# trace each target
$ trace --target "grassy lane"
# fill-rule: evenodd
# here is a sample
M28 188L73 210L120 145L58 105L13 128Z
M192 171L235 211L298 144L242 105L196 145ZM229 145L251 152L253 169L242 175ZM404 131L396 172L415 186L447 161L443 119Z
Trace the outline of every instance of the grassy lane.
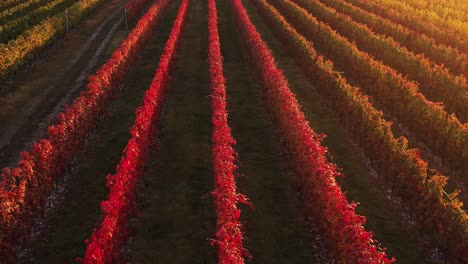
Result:
M169 8L168 12L154 32L145 49L140 60L129 74L126 81L123 85L121 93L112 106L111 114L103 121L88 145L82 156L86 158L81 159L69 183L70 189L64 201L53 217L49 236L42 246L37 248L33 255L32 263L74 263L73 258L84 255L85 245L84 240L89 237L93 229L98 222L101 212L99 202L107 197L107 189L105 185L105 176L113 171L121 156L122 151L130 137L128 130L135 120L135 110L141 103L144 91L148 89L157 66L166 41L180 1L175 1Z
M5 0L7 1L2 1L0 4L0 12L6 10L10 8L12 8L17 5L21 4L28 1L29 0Z
M76 2L72 0L56 0L54 1L49 1L36 9L31 11L23 16L14 17L4 24L0 30L0 39L2 44L7 44L8 42L17 38L23 33L27 30L37 25L43 21L59 13L64 11Z
M26 1L26 2L3 11L0 11L0 26L4 26L7 23L12 20L26 15L31 12L32 12L44 4L49 2L49 0L34 0L32 1ZM16 10L11 10L14 8Z
M124 0L111 0L104 3L89 16L79 23L72 33L68 37L46 52L45 60L35 62L30 69L21 73L19 79L10 84L0 82L0 135L0 167L8 166L17 161L19 152L25 149L29 149L34 141L44 137L48 125L53 122L55 114L63 109L63 104L71 102L86 86L87 75L95 72L104 62L108 60L115 49L129 32L123 29L124 25L119 25L114 33L110 32L121 17L117 15L109 20L107 24L104 23L116 9L126 1ZM109 31L110 37L109 44L104 47L102 53L97 53L101 43L106 40ZM102 24L103 26L100 31L96 33Z
M254 204L255 210L244 207L241 219L245 224L246 232L246 239L245 246L253 256L253 263L315 263L314 251L310 240L304 226L299 222L300 216L296 194L290 183L286 164L282 161L280 145L261 98L261 89L250 74L247 59L243 56L240 39L235 27L232 15L225 0L219 0L217 4L219 11L219 27L222 53L224 57L224 67L227 80L228 108L233 137L237 140L236 150L239 155L239 172L238 187L240 192L246 194Z
M324 143L329 149L335 163L342 168L346 177L339 179L340 184L349 201L353 200L360 203L356 212L367 217L366 229L375 233L375 238L388 248L388 254L395 257L399 263L431 263L426 256L421 248L410 235L400 223L399 212L390 206L384 195L374 184L371 180L372 176L364 164L362 151L355 145L343 127L339 124L339 120L331 108L326 106L316 91L289 55L286 47L282 45L260 18L252 4L247 1L243 1L253 22L264 39L272 50L279 64L290 84L291 89L295 94L314 130L327 135Z
M192 264L216 263L216 252L207 239L214 238L215 224L215 214L210 196L213 186L213 177L211 165L211 122L209 78L207 59L208 38L207 31L207 7L205 1L194 0L191 4L175 67L172 75L173 79L169 86L166 103L162 114L156 147L142 183L139 200L141 214L135 221L135 233L129 246L132 263L169 263L174 264L183 263Z

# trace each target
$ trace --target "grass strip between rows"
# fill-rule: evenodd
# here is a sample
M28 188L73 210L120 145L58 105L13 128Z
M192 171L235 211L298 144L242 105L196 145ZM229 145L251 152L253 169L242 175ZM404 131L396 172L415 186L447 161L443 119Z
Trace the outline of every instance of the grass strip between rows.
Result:
M403 123L414 133L436 154L441 158L443 162L462 175L466 175L468 168L466 161L468 157L468 124L462 124L455 115L447 113L440 104L427 100L425 96L418 91L418 85L405 79L393 69L376 60L366 53L359 50L352 42L341 36L326 24L318 20L304 9L290 0L269 0L296 29L300 33L314 44L326 58L331 59L336 65L342 69L347 77L360 85L363 92L374 97L376 102L383 106L390 116Z
M363 226L366 218L355 213L356 203L348 203L335 178L340 175L335 164L328 162L327 157L328 150L319 143L324 137L314 132L306 120L304 115L282 72L276 67L276 63L271 51L256 30L240 0L230 0L231 6L235 14L235 19L246 50L249 56L257 78L262 86L266 105L278 130L296 176L295 180L297 181L302 193L304 205L304 213L317 221L323 233L331 256L339 263L391 263L395 260L388 259L384 251L379 248L371 233L366 231Z
M0 44L0 80L8 78L18 72L20 68L30 62L30 60L46 47L52 43L55 39L66 31L66 12L68 12L68 22L69 26L73 26L75 24L83 17L90 12L104 0L80 0L72 5L65 11L60 12L44 20L40 23L28 29L16 38L4 44Z
M419 157L418 150L408 148L407 140L403 137L395 138L391 130L391 123L383 118L382 112L377 111L357 87L353 87L347 83L346 79L333 69L333 63L325 60L316 53L311 42L297 32L274 7L270 5L264 0L253 1L260 14L273 29L276 34L286 45L298 64L313 84L339 114L341 121L353 137L364 149L372 163L393 193L402 198L423 230L432 235L439 244L451 253L452 258L463 262L468 260L468 239L466 230L468 229L468 217L465 211L461 209L461 204L456 198L456 192L447 197L443 194L443 188L448 178L439 174L429 176L427 164Z
M127 73L139 55L156 24L163 15L168 5L169 0L158 0L140 20L136 26L103 66L89 80L87 87L64 111L59 114L54 124L48 127L47 137L34 144L31 151L21 153L21 159L16 166L3 169L0 176L0 255L7 260L15 257L17 246L31 239L30 231L35 219L44 212L47 198L53 192L55 181L64 174L84 144L88 135L95 129L106 110L108 105L118 90L119 85L124 79Z
M416 54L422 54L439 64L444 65L448 68L455 74L462 74L466 77L468 77L468 55L460 52L456 49L445 45L436 43L436 41L428 36L415 31L375 14L341 0L326 0L328 1L321 1L340 12L348 15L358 22L365 24L375 32L392 38L400 43Z
M466 34L461 34L454 29L446 26L441 27L436 25L430 19L426 19L419 14L406 10L404 11L393 8L383 4L382 1L347 0L343 0L373 13L379 15L404 26L412 29L417 32L420 32L436 40L437 42L457 49L461 52L468 54L468 39L466 38ZM394 1L391 0L386 2L388 3Z
M221 53L220 42L218 31L218 18L215 0L208 0L208 24L209 42L208 59L210 75L212 120L213 131L212 132L212 153L215 189L212 193L217 218L216 231L216 239L212 242L218 247L218 264L244 264L244 256L248 254L246 250L243 246L243 227L239 220L241 212L237 206L238 202L247 203L247 197L236 192L236 182L234 173L237 168L234 162L237 155L234 148L236 142L232 135L228 122L227 103L225 80L223 73L223 58Z
M134 125L130 128L131 137L116 168L116 174L107 176L107 185L109 189L108 199L101 202L103 218L97 229L92 234L88 242L85 254L81 263L87 264L116 263L123 263L121 252L123 247L126 243L129 230L129 218L136 210L136 192L138 185L138 181L143 174L147 162L149 158L150 149L154 144L158 123L170 80L170 76L175 60L190 4L190 0L183 0L166 44L157 69L149 89L145 92L142 104L136 111L136 119Z

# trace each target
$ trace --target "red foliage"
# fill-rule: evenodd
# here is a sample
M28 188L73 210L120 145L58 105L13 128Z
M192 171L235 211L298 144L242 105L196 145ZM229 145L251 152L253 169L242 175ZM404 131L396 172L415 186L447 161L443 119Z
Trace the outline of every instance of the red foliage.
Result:
M332 256L340 263L390 263L395 260L389 260L384 252L380 251L372 238L372 234L364 230L365 218L356 214L354 203L348 203L345 196L336 182L335 177L339 175L336 165L328 162L326 157L328 150L320 145L321 135L316 134L309 125L294 95L290 90L287 82L281 71L277 68L273 55L256 30L240 0L231 0L239 30L255 70L256 75L262 85L267 106L283 139L284 145L290 158L298 180L303 192L305 213L317 220L321 226Z
M130 131L132 136L127 145L114 175L107 176L107 185L110 190L107 200L101 202L103 217L102 221L98 229L94 231L88 243L82 263L122 263L121 250L125 243L129 228L128 223L129 217L135 210L137 182L143 173L145 165L148 159L150 148L153 144L152 140L156 132L156 125L159 119L169 80L171 68L174 63L178 45L180 41L187 16L190 0L184 0L181 5L162 56L150 87L145 93L142 104L136 111L136 120Z
M48 128L47 138L41 140L34 144L31 151L22 153L20 163L14 168L4 168L1 174L0 191L0 255L4 258L8 259L13 257L15 253L15 245L29 239L33 216L43 212L43 204L54 188L54 180L62 175L84 143L86 137L97 124L116 91L119 83L123 80L127 71L132 65L151 33L154 26L168 5L169 0L158 0L141 19L136 26L113 54L111 58L98 70L96 74L90 77L87 87L63 112L59 114L55 123Z
M223 264L237 264L244 263L244 255L247 255L247 251L243 247L243 242L244 238L242 230L242 226L239 220L241 212L237 206L238 202L246 202L246 197L236 192L236 184L234 174L236 167L234 163L234 158L236 154L233 148L236 142L232 136L228 122L225 81L223 74L222 59L218 29L218 20L215 0L208 0L208 22L209 42L208 59L212 92L211 97L212 119L213 130L212 137L212 155L214 171L215 190L212 192L217 219L217 224L216 239L214 242L218 248L218 263Z
M318 56L311 42L297 32L295 28L284 19L280 12L264 0L259 0L254 2L261 14L287 46L287 50L293 54L298 64L311 82L318 90L320 94L325 96L331 106L338 113L343 124L364 150L383 181L396 197L400 198L418 224L418 228L426 234L430 235L439 246L447 251L450 258L463 263L468 259L468 216L463 209L462 204L457 198L457 192L446 195L443 190L448 178L428 169L428 164L419 157L419 150L409 148L407 139L403 137L396 138L391 129L392 124L383 118L383 113L375 109L369 101L367 96L363 95L360 88L350 86L341 74L333 70L333 63ZM277 2L284 3L292 2L287 0ZM322 29L318 34L326 35Z
M468 147L468 124L460 121L455 114L449 114L441 103L429 101L420 91L420 85L407 79L393 69L366 53L359 50L356 44L340 35L327 24L319 20L293 1L287 0L273 0L271 1L299 33L322 50L320 53L324 54L343 70L347 77L356 81L365 93L371 95L385 110L391 116L405 125L423 142L448 165L456 171L461 173L462 177L466 177L468 169ZM465 100L467 96L458 96L447 87L444 92L455 97L459 100ZM444 87L433 81L430 85ZM464 112L468 113L466 107L462 107ZM389 52L385 49L381 49L382 53ZM423 73L419 69L413 72ZM462 103L457 105L467 105Z
M134 1L129 1L125 6L127 17L129 21L137 18L139 13L140 13L145 6L146 5L151 1L149 0L132 0Z

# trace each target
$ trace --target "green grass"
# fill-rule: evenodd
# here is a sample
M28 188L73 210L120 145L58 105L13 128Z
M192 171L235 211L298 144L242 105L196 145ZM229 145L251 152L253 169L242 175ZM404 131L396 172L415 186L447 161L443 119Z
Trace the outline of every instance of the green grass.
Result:
M45 135L48 122L48 116L56 106L75 84L81 73L85 69L108 32L120 17L114 17L109 23L105 25L100 34L93 40L88 48L79 58L75 65L69 68L70 60L85 42L116 8L122 0L103 4L91 15L79 23L79 28L72 32L67 39L46 51L47 59L32 66L31 72L25 71L21 73L19 78L3 91L0 83L0 124L5 125L0 128L0 132L4 133L12 127L18 126L18 131L0 151L0 166L8 166L18 158L18 153L22 150L28 149L31 142ZM90 74L95 72L111 55L120 42L129 34L126 30L121 30L122 26L113 33L110 44L98 55L97 60L93 68L89 70ZM86 79L68 99L67 103L71 102L86 86ZM26 114L22 112L35 101L40 103L33 112Z
M304 226L299 221L298 198L290 183L290 177L288 173L287 164L282 160L279 140L276 136L274 127L263 104L261 96L262 90L250 74L248 62L242 51L241 41L233 20L233 15L226 1L222 0L217 2L219 17L219 27L222 53L224 57L224 70L227 81L228 107L230 125L232 129L232 133L237 142L235 149L239 153L238 185L239 191L247 195L254 206L255 211L243 205L241 219L245 224L246 247L254 257L252 263L315 263L314 251L309 235Z
M132 221L133 233L127 248L127 254L132 263L217 263L216 249L211 247L208 239L215 237L215 214L210 193L213 189L213 177L211 161L211 126L210 93L207 59L208 42L206 1L193 0L188 18L158 129L156 143L144 177L141 182L138 197L139 214ZM255 205L255 211L243 205L241 220L245 226L246 241L245 246L253 256L252 263L315 263L317 254L312 237L300 220L301 214L298 198L291 184L288 166L283 160L280 144L261 99L261 88L249 73L249 67L226 0L218 0L218 8L221 45L227 82L229 120L233 135L237 142L235 148L239 155L238 190L247 195ZM101 213L99 202L106 198L105 176L113 171L130 136L128 130L134 121L134 113L152 79L181 0L174 2L134 68L123 85L121 93L113 104L110 114L102 123L84 151L70 182L70 188L65 200L54 215L46 242L34 251L32 263L72 263L74 257L83 255L85 247L84 241L99 222ZM324 143L346 176L339 181L349 200L359 201L358 213L367 217L366 229L374 232L376 237L400 263L431 263L413 237L417 234L409 234L401 223L398 211L389 204L381 190L377 188L363 162L362 151L354 144L331 108L327 106L304 75L294 63L284 47L264 24L249 1L244 1L252 20L264 39L272 49L280 67L284 72L313 129L327 135Z
M131 263L216 263L216 249L210 246L208 238L214 238L215 224L215 213L210 195L213 188L213 178L211 160L211 119L207 57L207 9L205 1L192 1L176 62L168 92L157 135L156 149L153 153L147 172L141 186L139 201L141 213L135 220L135 233L129 246Z

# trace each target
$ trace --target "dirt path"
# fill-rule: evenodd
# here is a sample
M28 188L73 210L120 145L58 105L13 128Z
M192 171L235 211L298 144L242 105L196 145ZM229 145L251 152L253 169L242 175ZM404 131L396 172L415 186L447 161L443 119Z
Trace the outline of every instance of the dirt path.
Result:
M311 238L304 225L299 222L301 216L297 196L291 185L287 167L281 156L281 150L278 139L274 133L274 126L270 123L270 119L261 99L261 89L250 74L247 60L242 52L241 42L235 28L233 17L225 0L217 1L220 17L220 30L221 46L224 59L224 68L227 79L228 109L233 136L237 141L236 150L239 155L239 174L238 187L240 192L245 193L251 200L255 207L254 211L244 207L242 219L245 223L247 240L245 246L253 256L252 263L315 263L317 253L313 247Z
M372 173L364 163L363 153L354 143L344 128L340 125L339 120L330 107L326 106L320 96L288 54L287 49L272 33L257 13L254 6L247 1L243 1L251 18L262 37L273 51L278 63L279 68L283 70L292 90L295 94L314 130L327 135L324 143L329 149L335 163L344 170L345 178L338 179L349 201L353 200L360 203L356 212L367 217L366 229L372 231L379 242L388 249L389 255L396 257L399 263L432 263L420 244L414 239L420 235L416 233L409 234L403 225L399 215L399 211L392 207L385 195L375 184Z
M68 38L47 52L48 57L44 60L39 62L31 68L29 72L24 72L19 80L8 87L0 88L0 124L0 167L6 166L16 161L19 151L30 147L31 143L45 134L47 126L52 122L56 114L62 110L65 105L73 100L85 86L87 76L95 71L110 55L127 33L123 28L122 23L123 17L118 9L126 0L113 0L104 3L91 15L78 25Z
M211 153L210 149L211 137L211 128L207 55L207 11L206 2L196 0L191 3L186 27L183 34L179 51L161 120L156 147L141 187L139 203L141 214L135 221L135 233L129 247L131 263L191 263L216 263L215 251L210 245L208 239L214 237L215 216L210 195L212 184Z
M105 185L105 176L113 172L130 137L129 130L135 119L135 110L141 103L144 91L148 89L157 66L170 30L171 24L175 17L179 1L175 2L169 9L161 24L156 27L153 35L142 54L141 59L133 68L122 87L122 91L112 106L108 117L103 121L83 152L77 165L66 184L68 191L60 205L53 213L48 231L41 244L33 252L26 262L31 263L74 263L73 258L83 256L85 248L85 239L89 237L94 227L98 224L101 213L100 202L107 197L107 189Z

